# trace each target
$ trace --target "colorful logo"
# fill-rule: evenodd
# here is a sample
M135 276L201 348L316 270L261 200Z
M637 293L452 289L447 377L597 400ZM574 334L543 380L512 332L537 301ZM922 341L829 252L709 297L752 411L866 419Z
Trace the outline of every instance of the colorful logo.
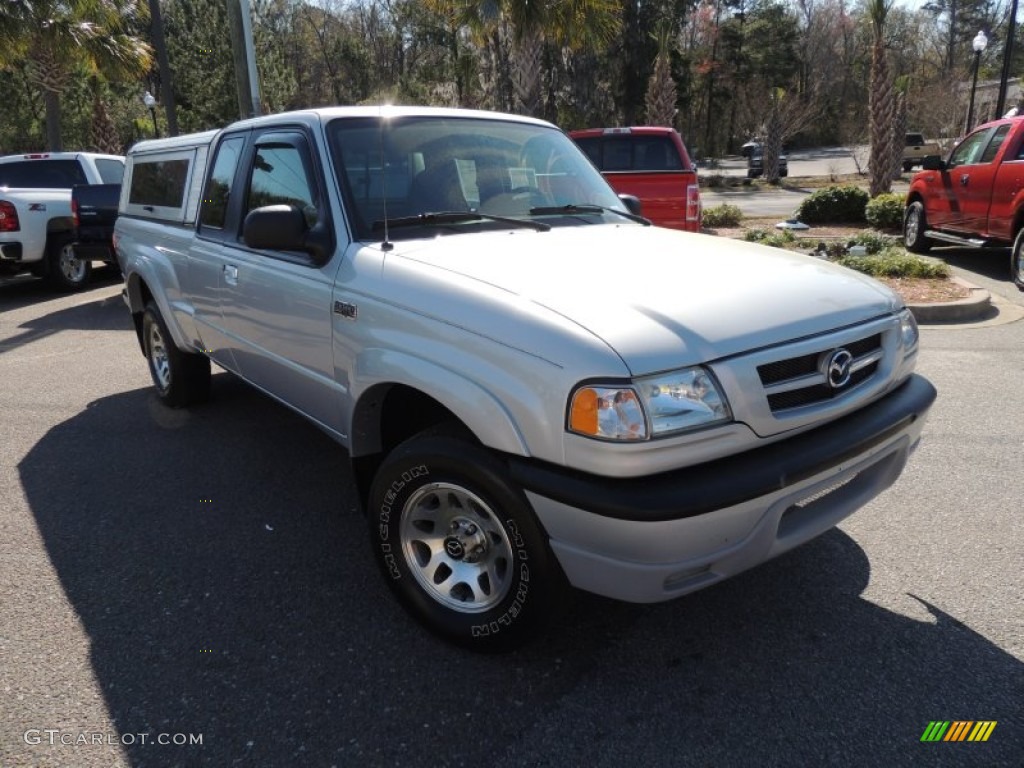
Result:
M973 742L982 742L988 740L998 721L931 721L922 735L920 741L925 742L935 742L939 741L956 742L968 741Z

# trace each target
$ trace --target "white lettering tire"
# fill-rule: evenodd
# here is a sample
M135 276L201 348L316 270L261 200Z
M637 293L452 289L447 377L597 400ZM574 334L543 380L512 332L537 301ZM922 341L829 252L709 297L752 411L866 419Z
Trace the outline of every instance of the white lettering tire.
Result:
M508 651L522 644L544 624L566 595L565 580L524 493L511 481L499 457L449 428L434 428L405 441L388 456L371 485L368 513L373 550L387 582L406 609L421 623L447 640L480 651Z

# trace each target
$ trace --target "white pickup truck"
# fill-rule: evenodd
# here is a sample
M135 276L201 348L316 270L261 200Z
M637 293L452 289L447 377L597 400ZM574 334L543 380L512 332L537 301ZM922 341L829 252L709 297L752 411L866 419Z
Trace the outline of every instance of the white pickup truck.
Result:
M80 152L28 154L0 157L0 274L13 274L27 270L40 277L46 277L56 289L68 291L79 290L87 283L92 265L75 254L73 233L72 186L82 184L120 183L124 167L124 157Z
M448 639L479 649L507 648L522 641L559 607L564 584L634 603L667 600L716 583L820 535L894 483L917 444L936 390L913 371L918 355L918 327L898 296L872 279L820 260L749 243L652 227L615 193L569 137L549 123L522 117L464 110L350 107L286 113L239 122L217 133L144 142L130 151L114 235L130 310L158 395L170 406L186 406L210 395L211 360L306 417L347 449L367 515L372 550L387 583L416 619ZM299 483L268 464L239 482Z

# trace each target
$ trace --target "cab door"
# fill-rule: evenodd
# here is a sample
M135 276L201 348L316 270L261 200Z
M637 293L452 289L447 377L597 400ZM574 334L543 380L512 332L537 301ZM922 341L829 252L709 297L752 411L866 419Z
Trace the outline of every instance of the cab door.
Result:
M988 232L989 211L992 204L996 177L1000 164L997 160L1011 127L1009 122L995 127L981 154L973 165L960 169L960 184L959 188L961 207L963 213L962 228L965 232L984 235Z
M255 133L245 148L240 165L237 228L219 244L217 258L210 261L218 268L220 328L241 376L331 430L339 433L342 423L342 398L334 374L332 343L332 291L338 264L332 239L325 258L318 259L305 252L263 250L248 247L241 235L247 213L268 205L289 205L302 211L308 226L333 232L320 162L314 143L303 127L287 128L274 127Z
M189 249L186 272L182 279L186 294L190 297L196 331L205 348L205 353L222 367L235 372L239 371L234 355L234 340L225 329L221 309L222 278L225 264L225 241L232 241L239 225L241 180L240 163L249 135L249 131L226 135L220 140L210 164L200 204L197 234Z
M945 170L938 174L938 184L928 187L933 196L928 202L927 214L930 225L964 234L972 234L969 224L977 215L971 212L972 197L977 198L979 189L984 183L985 170L981 159L992 137L995 128L986 127L967 136L951 153Z

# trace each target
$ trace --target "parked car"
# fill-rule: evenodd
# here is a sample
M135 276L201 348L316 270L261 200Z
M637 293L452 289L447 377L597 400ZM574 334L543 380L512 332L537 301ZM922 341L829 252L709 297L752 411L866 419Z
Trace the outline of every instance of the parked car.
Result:
M921 166L925 158L931 156L941 156L941 150L937 142L925 142L923 134L909 131L905 136L905 145L902 158L902 167L904 172L909 172L916 166Z
M130 151L115 233L128 304L158 395L169 406L187 406L209 396L211 360L304 416L348 449L375 559L398 599L423 624L450 640L478 649L508 648L522 642L561 605L564 584L635 603L669 600L741 572L825 532L895 481L917 443L936 391L913 371L918 353L917 325L897 295L866 276L805 256L749 243L658 228L631 213L579 149L557 127L531 118L467 110L349 107L278 114L242 121L219 132L141 143ZM253 467L252 482L264 482L267 468Z
M917 253L927 252L934 244L951 244L969 248L1011 247L1011 277L1018 288L1024 290L1024 190L1020 182L1021 161L1024 157L1024 116L987 122L968 135L950 153L947 159L931 156L924 159L923 170L914 175L906 197L904 217L904 242L907 249Z
M763 155L763 147L759 144L752 148L751 152L747 157L747 178L758 178L764 174ZM788 177L788 156L779 154L778 163L779 177Z
M72 188L73 244L74 251L77 258L86 263L102 261L108 264L116 263L112 242L122 184L117 184L76 185Z
M573 131L569 135L583 150L617 192L638 197L644 215L658 226L693 232L700 232L702 211L697 173L680 134L669 127L633 127L629 128L602 128Z
M28 154L0 158L0 273L14 274L25 271L47 278L56 289L68 291L80 290L88 281L92 263L77 256L74 247L73 217L71 207L72 187L79 184L120 183L124 167L124 157L91 153L64 152Z

